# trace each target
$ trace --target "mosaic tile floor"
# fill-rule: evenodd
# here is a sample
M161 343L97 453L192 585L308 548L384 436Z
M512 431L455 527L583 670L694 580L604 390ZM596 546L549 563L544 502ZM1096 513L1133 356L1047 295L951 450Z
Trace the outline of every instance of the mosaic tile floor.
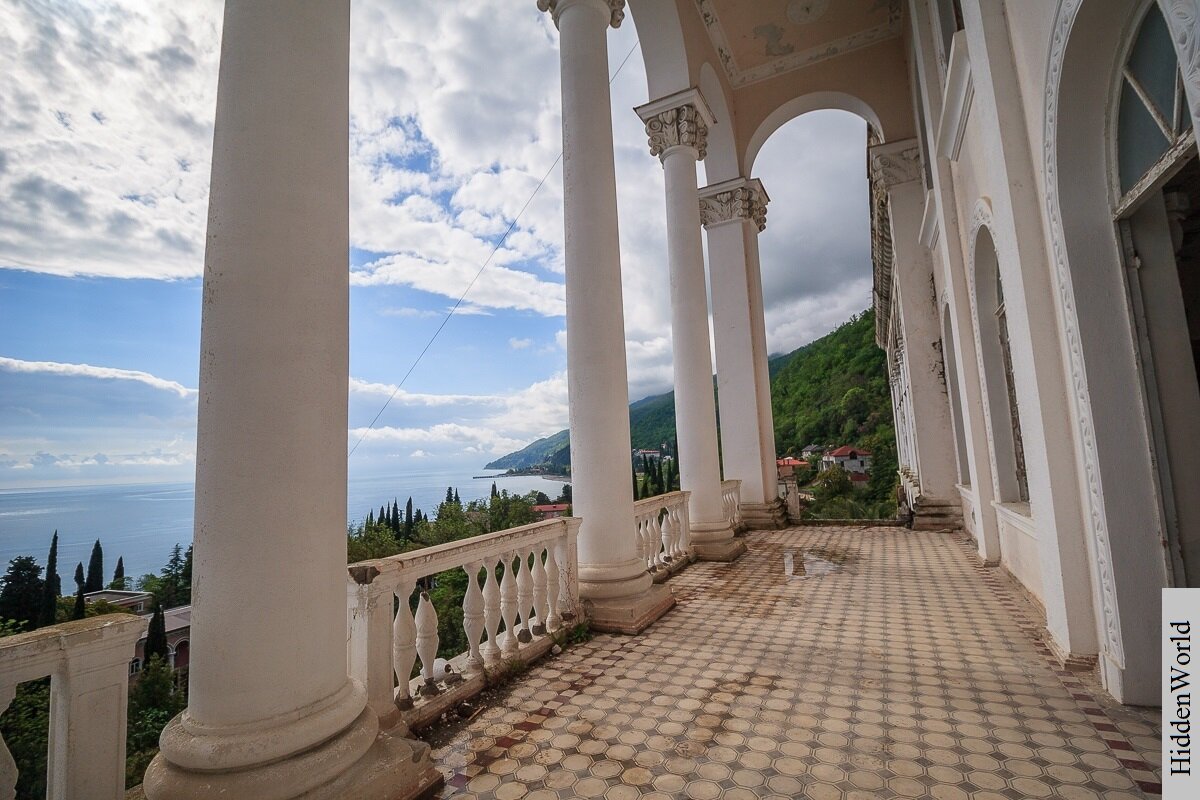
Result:
M979 565L961 535L888 529L802 528L748 534L749 553L734 564L694 564L669 582L680 604L638 638L602 635L533 667L472 720L427 734L447 781L442 797L516 799L798 798L860 800L875 798L1121 800L1159 795L1156 712L1117 706L1102 696L1090 676L1061 671L1038 640L1036 615L1001 576Z

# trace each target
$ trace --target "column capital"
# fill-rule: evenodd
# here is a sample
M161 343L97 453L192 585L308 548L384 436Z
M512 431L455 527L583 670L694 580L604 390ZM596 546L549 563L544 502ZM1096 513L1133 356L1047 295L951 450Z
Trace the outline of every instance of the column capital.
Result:
M693 87L658 99L637 107L633 109L645 123L651 155L662 157L673 147L689 147L695 151L698 160L705 159L708 129L716 122L710 108L697 88Z
M740 177L699 189L700 217L705 228L710 228L723 223L732 222L753 222L760 233L766 227L766 207L770 199L759 180Z
M549 12L557 25L560 14L569 6L583 3L607 8L610 18L610 25L614 28L620 27L625 15L626 0L537 0L537 6L540 11Z
M920 149L916 139L908 139L871 146L869 150L871 181L882 191L889 191L895 186L920 179L922 170Z

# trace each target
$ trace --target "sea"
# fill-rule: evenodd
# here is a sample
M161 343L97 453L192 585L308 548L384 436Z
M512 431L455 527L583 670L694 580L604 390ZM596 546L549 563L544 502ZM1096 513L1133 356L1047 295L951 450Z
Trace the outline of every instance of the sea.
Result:
M193 536L194 486L191 482L164 484L108 485L0 490L0 574L16 556L31 555L44 567L54 530L59 534L58 570L66 590L70 587L75 563L87 565L94 541L100 538L104 556L105 577L108 581L119 557L123 558L126 577L160 572L176 542L186 550ZM407 498L412 497L414 506L433 516L448 487L455 487L464 503L489 495L492 483L514 495L540 490L553 499L561 494L563 481L537 476L489 476L489 470L461 468L430 468L388 476L352 477L348 484L347 522L357 522L395 499L403 512Z

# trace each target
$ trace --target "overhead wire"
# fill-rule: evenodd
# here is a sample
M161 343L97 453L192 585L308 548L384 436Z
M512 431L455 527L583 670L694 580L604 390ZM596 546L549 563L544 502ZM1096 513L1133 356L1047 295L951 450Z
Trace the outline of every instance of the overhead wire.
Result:
M448 323L458 310L477 281L490 264L496 254L503 245L550 176L562 160L563 153L561 149L558 155L502 235L496 242L485 260L465 288L460 296L449 310L385 402L366 427L348 453L348 458L354 454L399 392ZM640 43L637 39L609 80L610 87L617 78Z

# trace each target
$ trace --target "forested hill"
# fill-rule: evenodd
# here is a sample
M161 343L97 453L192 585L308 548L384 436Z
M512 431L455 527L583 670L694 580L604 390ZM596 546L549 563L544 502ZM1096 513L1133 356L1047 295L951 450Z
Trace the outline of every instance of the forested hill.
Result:
M807 444L852 444L881 451L880 455L894 459L894 435L884 353L874 345L872 311L858 315L828 335L786 355L774 356L769 360L777 450L780 455L799 450ZM629 405L632 447L654 449L675 439L674 394L670 392L641 399ZM485 469L525 469L541 465L560 467L569 464L569 434L564 430L487 464Z

